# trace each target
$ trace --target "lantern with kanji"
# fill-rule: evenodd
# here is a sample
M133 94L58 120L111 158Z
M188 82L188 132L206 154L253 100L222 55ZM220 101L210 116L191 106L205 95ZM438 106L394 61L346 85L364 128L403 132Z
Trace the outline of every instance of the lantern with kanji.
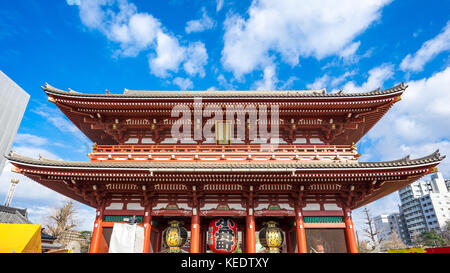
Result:
M278 223L274 221L271 221L264 223L265 227L259 232L259 240L262 246L266 247L266 252L271 253L279 253L280 251L279 247L280 248L283 243L284 239L283 231L279 228L277 226Z
M218 253L231 253L236 249L237 245L237 225L235 221L229 218L218 218L220 219L215 219L210 222L208 230L208 246L213 252Z
M181 247L186 243L187 237L187 230L182 226L182 222L181 222L174 220L169 222L169 227L166 228L163 232L162 236L164 240L165 244L169 247L168 253L180 253L181 251Z

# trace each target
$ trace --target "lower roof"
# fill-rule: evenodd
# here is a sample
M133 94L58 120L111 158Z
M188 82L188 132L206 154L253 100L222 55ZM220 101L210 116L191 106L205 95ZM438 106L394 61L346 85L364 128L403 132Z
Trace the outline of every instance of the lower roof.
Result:
M101 162L79 161L69 161L48 159L42 156L38 159L28 157L12 152L5 157L13 163L24 165L48 168L83 169L90 169L94 170L98 169L107 170L121 169L122 170L156 169L161 170L168 169L172 170L197 169L221 170L222 171L238 169L278 169L283 168L287 169L320 170L327 169L331 170L336 169L351 169L396 168L409 167L436 164L443 160L446 157L441 155L438 150L433 153L424 157L412 159L408 156L397 160L376 162L338 162L328 161L304 162L297 160L281 161L273 160L261 162L248 161L238 162L228 162L224 161L214 162L201 162L197 161L183 162L178 161L174 162L159 162L155 161L137 162Z
M222 175L223 181L218 183L240 183L247 181L257 183L254 178L259 181L261 174L265 175L271 173L263 184L267 183L267 179L275 179L269 183L283 184L281 176L289 179L292 183L323 184L344 183L355 181L362 181L361 187L372 187L374 180L381 182L378 188L360 200L355 202L351 205L352 209L358 208L383 197L404 187L426 174L431 172L445 158L437 151L427 156L411 160L408 156L394 161L372 162L329 162L323 161L311 162L302 162L297 160L283 161L272 160L265 162L197 162L156 162L152 161L142 162L98 162L53 160L42 157L35 159L27 157L11 152L6 158L10 160L13 165L17 167L19 172L31 178L41 184L75 200L94 207L96 201L89 200L73 191L63 180L77 175L88 182L93 175L96 181L106 185L112 181L119 183L133 183L136 176L142 181L153 183L172 183L191 184L202 183L201 178ZM153 176L153 172L164 174L170 173L171 181L158 176ZM119 173L122 179L117 180L113 178ZM241 182L234 180L236 173ZM188 180L184 174L190 174ZM360 177L361 179L354 180L354 177ZM329 179L336 176L337 180ZM97 176L100 172L101 176Z

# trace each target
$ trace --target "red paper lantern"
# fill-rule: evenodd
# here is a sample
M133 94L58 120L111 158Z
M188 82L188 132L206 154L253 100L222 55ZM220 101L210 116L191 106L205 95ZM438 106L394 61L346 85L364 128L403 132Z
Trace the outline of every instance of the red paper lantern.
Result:
M229 218L218 218L220 219L215 219L210 222L208 230L208 245L211 250L216 253L231 253L236 249L237 245L237 225L235 221Z

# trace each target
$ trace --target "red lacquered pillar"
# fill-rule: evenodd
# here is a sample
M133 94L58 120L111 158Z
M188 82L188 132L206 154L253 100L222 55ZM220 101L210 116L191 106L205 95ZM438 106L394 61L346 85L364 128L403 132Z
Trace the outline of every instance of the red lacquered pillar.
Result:
M346 238L347 248L349 253L359 253L354 229L354 225L351 216L351 210L345 207L344 212L345 233Z
M296 206L295 214L296 232L298 251L298 253L307 253L307 250L306 237L303 219L303 216L301 208L297 207Z
M246 252L249 253L256 253L256 239L255 226L255 222L253 206L253 186L250 186L250 190L249 195L247 207L246 226Z
M149 253L150 242L151 234L151 223L152 219L151 212L151 207L149 204L145 209L143 222L145 231L144 232L144 240L143 253Z
M200 240L200 217L199 217L197 208L193 208L193 214L191 220L191 232L190 251L192 253L199 253L200 251L200 244L199 246Z
M96 218L94 224L94 228L92 236L90 248L89 253L98 253L101 239L102 235L102 226L104 214L104 204L101 204L96 213Z

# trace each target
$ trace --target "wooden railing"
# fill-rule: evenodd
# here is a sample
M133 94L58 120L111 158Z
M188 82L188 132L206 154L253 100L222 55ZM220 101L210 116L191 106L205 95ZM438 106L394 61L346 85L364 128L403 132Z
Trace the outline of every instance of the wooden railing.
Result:
M180 160L184 161L195 160L207 161L222 160L240 161L247 160L326 160L344 161L355 160L359 157L356 151L355 147L351 145L283 145L263 146L259 144L247 145L168 145L95 145L92 153L88 154L92 161L106 161L110 160L133 161L167 161Z

